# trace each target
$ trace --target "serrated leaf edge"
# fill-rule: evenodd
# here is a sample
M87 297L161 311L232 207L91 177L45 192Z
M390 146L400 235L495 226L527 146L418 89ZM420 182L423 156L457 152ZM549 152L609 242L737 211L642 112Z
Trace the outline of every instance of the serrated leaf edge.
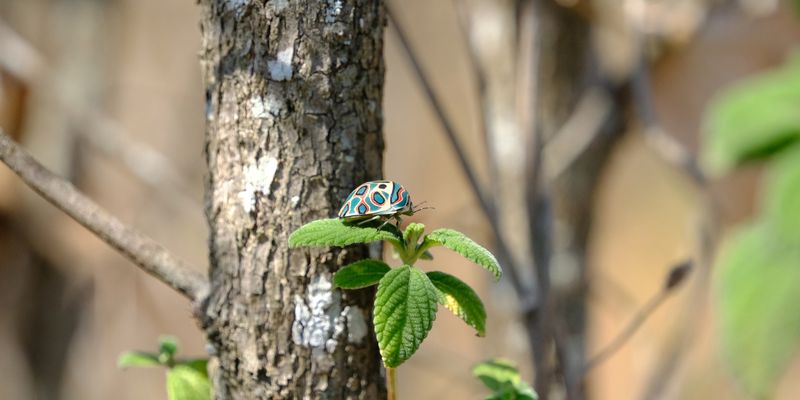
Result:
M429 325L423 329L422 336L416 339L412 351L404 357L399 354L402 347L403 331L406 325L406 320L402 324L403 328L393 335L400 334L401 345L398 346L398 355L391 358L399 358L396 360L390 359L387 356L385 347L380 340L383 335L378 333L379 327L385 325L385 322L381 323L376 319L382 314L379 307L383 307L383 304L378 304L379 300L387 295L382 295L382 290L390 290L384 286L391 283L383 281L391 275L393 280L397 278L391 273L399 274L402 270L407 270L410 275L416 271L424 278L423 284L425 285L431 300L438 304L439 292L424 272L413 266L405 265L404 266L392 269L381 280L378 285L378 292L376 293L373 311L373 322L381 356L384 362L385 366L395 368L409 359L419 348L431 330L436 318L436 308L431 315ZM410 292L410 282L411 278L409 275L407 288ZM407 299L411 296L407 293L405 297ZM406 311L405 317L407 320L408 311ZM404 307L408 307L407 300ZM394 308L402 306L399 305Z
M338 232L327 232L327 236L303 241L302 243L298 243L298 235L310 234L312 230L316 231L321 230L325 235L326 228L323 224L329 223L342 222L336 218L329 218L327 219L320 219L309 222L296 229L289 235L288 242L290 248L305 247L343 247L355 244L368 243L385 240L395 245L401 245L402 235L396 232L392 232L389 228L385 227L381 229L370 227L351 226L343 224L334 229L339 229L343 228L361 231L359 233L370 234L365 238L336 243L331 243L331 238L341 234ZM314 224L323 225L318 227L313 226Z
M440 245L458 253L474 263L482 267L493 274L495 281L498 281L502 275L502 269L494 255L490 251L460 232L452 229L443 228L437 229L425 236L425 241L431 241L438 245ZM443 235L459 235L458 240L465 242L476 251L490 260L489 265L475 260L479 259L468 252L458 248L447 238L442 238ZM432 245L423 246L423 250L427 250Z
M439 271L433 271L426 274L434 286L440 294L441 304L452 313L468 325L476 330L478 336L482 337L486 335L485 326L487 315L483 302L473 288L455 276ZM454 296L440 289L438 283L442 285L448 286L454 289L452 286L441 280L431 279L432 274L441 274L447 278L454 279L465 287L456 290L464 289L468 290L467 296L473 297L477 302L482 323L482 328L475 321L471 322L467 319L467 315L460 315L458 307L462 310L466 309ZM447 301L448 297L453 299L457 308L453 306L452 302Z

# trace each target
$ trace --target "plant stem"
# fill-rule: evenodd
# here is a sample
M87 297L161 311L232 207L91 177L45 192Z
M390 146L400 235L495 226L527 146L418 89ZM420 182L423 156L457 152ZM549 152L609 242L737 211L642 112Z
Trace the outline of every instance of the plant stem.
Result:
M396 391L396 379L395 368L386 367L387 393L387 400L397 400Z

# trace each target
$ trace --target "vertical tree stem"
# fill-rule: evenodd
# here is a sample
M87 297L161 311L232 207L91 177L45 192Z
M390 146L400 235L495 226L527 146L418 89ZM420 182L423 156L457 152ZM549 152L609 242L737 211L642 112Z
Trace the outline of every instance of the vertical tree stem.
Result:
M374 336L349 331L348 321L362 323L372 330L369 311L373 303L372 291L343 292L332 286L331 278L340 265L368 257L368 246L352 246L342 249L289 249L288 234L308 221L328 217L355 186L381 177L383 160L382 111L384 73L383 30L386 20L382 0L338 0L329 2L242 0L199 0L203 41L201 55L206 91L206 212L209 228L211 289L202 311L202 324L217 368L211 370L217 399L240 399L308 398L315 399L384 399L379 349Z
M397 400L396 391L396 373L395 368L386 367L387 396L387 400Z

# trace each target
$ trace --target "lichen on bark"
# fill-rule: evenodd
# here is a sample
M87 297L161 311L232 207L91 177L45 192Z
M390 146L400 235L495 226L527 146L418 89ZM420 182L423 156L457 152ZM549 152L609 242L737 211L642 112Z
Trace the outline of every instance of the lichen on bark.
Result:
M330 217L350 190L363 181L381 177L383 143L381 106L384 74L383 49L384 8L380 0L336 0L312 2L293 0L201 0L203 44L201 58L206 88L206 155L208 166L206 210L210 231L210 293L199 312L216 368L212 372L217 398L383 398L379 353L373 336L362 333L371 330L371 291L342 292L330 286L330 277L337 267L368 255L366 246L344 249L289 250L287 240L290 231L313 219Z

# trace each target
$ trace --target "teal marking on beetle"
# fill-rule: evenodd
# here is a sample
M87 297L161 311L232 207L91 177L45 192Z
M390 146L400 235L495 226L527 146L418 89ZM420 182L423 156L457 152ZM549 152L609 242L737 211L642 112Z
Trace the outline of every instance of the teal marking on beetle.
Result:
M365 222L374 220L382 217L393 218L399 221L401 215L413 215L414 211L412 202L408 193L402 185L393 181L383 180L363 183L353 190L345 200L338 213L338 217L350 221L356 221Z

